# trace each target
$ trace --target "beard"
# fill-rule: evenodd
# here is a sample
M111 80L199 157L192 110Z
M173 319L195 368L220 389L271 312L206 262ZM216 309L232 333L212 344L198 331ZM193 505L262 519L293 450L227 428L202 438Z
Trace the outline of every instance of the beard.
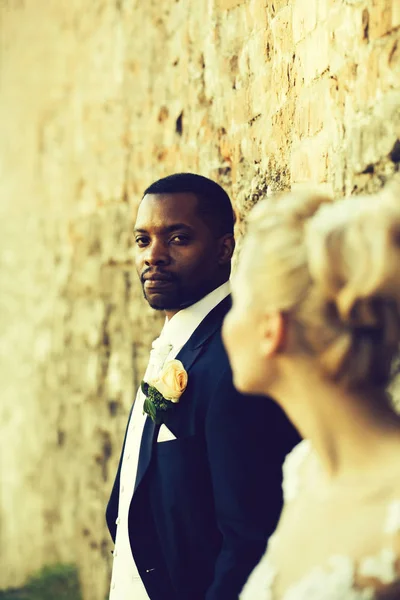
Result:
M171 290L170 292L156 293L147 293L143 285L143 295L145 299L148 303L151 308L157 310L175 310L181 307L183 297L179 289Z
M146 292L144 281L142 281L142 287L144 298L152 309L165 311L166 310L181 310L194 304L200 300L211 291L210 286L205 284L194 289L189 289L182 285L180 281L174 279L172 289L161 292Z

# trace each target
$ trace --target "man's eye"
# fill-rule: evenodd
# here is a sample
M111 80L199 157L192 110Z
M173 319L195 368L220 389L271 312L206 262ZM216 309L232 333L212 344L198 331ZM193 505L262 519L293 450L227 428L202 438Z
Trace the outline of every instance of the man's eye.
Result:
M135 242L137 246L142 247L147 245L148 243L148 238L141 236L139 236L135 238Z
M171 240L172 242L179 245L184 245L188 244L190 240L189 237L182 235L176 235L171 238Z

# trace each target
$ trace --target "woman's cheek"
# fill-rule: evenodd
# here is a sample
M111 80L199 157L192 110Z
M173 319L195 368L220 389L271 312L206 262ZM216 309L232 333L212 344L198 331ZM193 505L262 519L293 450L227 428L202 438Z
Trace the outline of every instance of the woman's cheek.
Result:
M232 309L226 316L223 323L222 332L222 339L225 347L228 353L228 355L231 351L232 325Z

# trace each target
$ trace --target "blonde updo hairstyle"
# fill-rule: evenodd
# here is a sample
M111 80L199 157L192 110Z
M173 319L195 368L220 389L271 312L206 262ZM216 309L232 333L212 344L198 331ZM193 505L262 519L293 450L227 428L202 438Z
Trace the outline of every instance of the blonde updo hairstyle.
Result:
M251 286L256 296L267 309L275 309L288 314L294 326L295 335L302 350L315 357L323 371L328 377L350 388L369 386L385 387L390 377L392 361L397 352L400 339L400 185L393 185L372 196L357 196L335 202L329 197L314 193L292 193L262 201L250 212L248 234L246 242L249 266L253 274Z

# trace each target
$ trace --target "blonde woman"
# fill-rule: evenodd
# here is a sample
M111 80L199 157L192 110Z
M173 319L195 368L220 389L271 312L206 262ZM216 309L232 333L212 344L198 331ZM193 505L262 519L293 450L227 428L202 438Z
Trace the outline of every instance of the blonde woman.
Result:
M262 201L250 215L248 233L233 282L233 306L224 323L224 339L232 365L235 384L241 392L268 395L276 399L305 439L287 457L284 467L284 488L285 504L277 530L270 540L265 555L250 577L241 595L242 600L363 600L400 598L400 419L393 410L385 392L400 339L400 190L392 188L370 197L355 197L332 204L329 198L313 194L289 194L278 199Z

